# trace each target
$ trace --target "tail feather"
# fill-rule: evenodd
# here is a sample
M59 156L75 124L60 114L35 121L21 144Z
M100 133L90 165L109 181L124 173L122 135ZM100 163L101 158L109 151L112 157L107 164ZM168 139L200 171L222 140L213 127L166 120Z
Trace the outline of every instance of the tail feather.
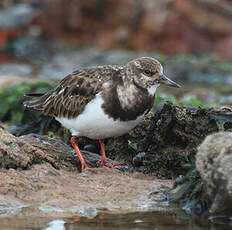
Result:
M43 107L44 103L46 100L50 95L51 94L45 93L47 94L37 93L39 94L34 93L30 93L32 94L27 94L24 96L32 97L31 99L24 102L23 103L24 106L30 109L38 110L39 111L43 111Z

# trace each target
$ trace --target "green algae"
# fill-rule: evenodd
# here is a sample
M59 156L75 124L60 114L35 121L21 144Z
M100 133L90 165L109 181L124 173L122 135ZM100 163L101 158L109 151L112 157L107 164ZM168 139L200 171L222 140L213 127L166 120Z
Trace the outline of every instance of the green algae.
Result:
M10 125L13 124L23 124L28 122L34 120L36 116L32 114L29 116L25 116L25 108L23 105L23 101L26 100L25 95L29 93L41 93L51 89L54 87L54 84L42 81L38 81L40 82L31 83L25 82L8 87L0 90L0 120Z

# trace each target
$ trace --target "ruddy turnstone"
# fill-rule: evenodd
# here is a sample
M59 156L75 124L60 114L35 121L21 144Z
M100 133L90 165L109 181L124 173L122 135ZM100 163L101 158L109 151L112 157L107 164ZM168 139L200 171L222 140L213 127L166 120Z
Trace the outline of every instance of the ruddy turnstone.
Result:
M115 137L127 133L136 126L150 109L154 101L156 89L161 84L165 84L174 87L180 87L179 85L168 78L163 73L163 67L156 59L149 57L142 57L129 62L124 66L112 66L110 65L87 68L75 71L63 79L57 87L43 94L33 94L34 97L30 100L23 103L26 107L41 111L46 115L52 116L64 126L72 132L71 143L75 150L80 160L82 167L82 171L88 167L80 151L77 141L77 137L84 136L93 139L98 139L100 143L102 159L98 164L110 167L123 164L119 163L112 164L107 162L105 153L104 142L105 138Z

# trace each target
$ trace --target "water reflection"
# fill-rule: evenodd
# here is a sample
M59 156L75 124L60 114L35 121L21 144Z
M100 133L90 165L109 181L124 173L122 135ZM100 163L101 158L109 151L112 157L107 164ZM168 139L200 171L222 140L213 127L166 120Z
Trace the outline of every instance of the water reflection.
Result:
M20 230L24 229L37 230L88 230L93 229L112 230L116 229L125 230L144 230L148 229L159 230L227 230L232 229L232 223L228 223L218 222L213 223L207 219L203 219L197 218L193 219L186 215L182 213L158 212L139 212L135 213L114 214L106 213L101 213L93 218L89 218L81 216L76 216L69 218L66 217L57 219L53 218L37 217L19 218L21 217L7 218L0 218L0 230Z
M139 212L141 213L119 214L99 214L96 218L91 219L84 217L80 218L77 222L69 223L66 224L66 229L68 230L81 229L85 230L90 229L101 229L105 230L110 229L118 229L133 230L137 229L141 230L146 229L169 230L219 230L224 229L222 230L232 229L232 225L214 225L205 219L201 220L199 218L195 219L192 219L182 213L180 215L178 214L163 212Z
M66 223L62 220L54 220L50 222L49 221L48 227L41 229L44 230L65 230L64 224Z

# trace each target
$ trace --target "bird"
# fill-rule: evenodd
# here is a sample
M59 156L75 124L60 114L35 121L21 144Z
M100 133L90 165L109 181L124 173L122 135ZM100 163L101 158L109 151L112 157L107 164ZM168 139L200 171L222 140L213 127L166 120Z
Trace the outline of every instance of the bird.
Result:
M165 76L163 71L163 67L159 61L152 57L141 57L130 61L124 65L106 65L93 67L89 67L77 70L68 75L54 88L44 93L36 94L28 94L29 99L23 103L27 108L40 111L45 115L52 116L66 128L70 130L72 135L70 141L81 163L81 171L85 170L88 166L83 157L78 145L78 137L83 136L95 140L99 140L102 158L97 164L113 168L118 165L122 165L125 163L111 163L107 162L104 143L104 139L114 137L120 136L127 133L137 125L150 110L154 102L156 90L162 84L178 88L181 86Z

